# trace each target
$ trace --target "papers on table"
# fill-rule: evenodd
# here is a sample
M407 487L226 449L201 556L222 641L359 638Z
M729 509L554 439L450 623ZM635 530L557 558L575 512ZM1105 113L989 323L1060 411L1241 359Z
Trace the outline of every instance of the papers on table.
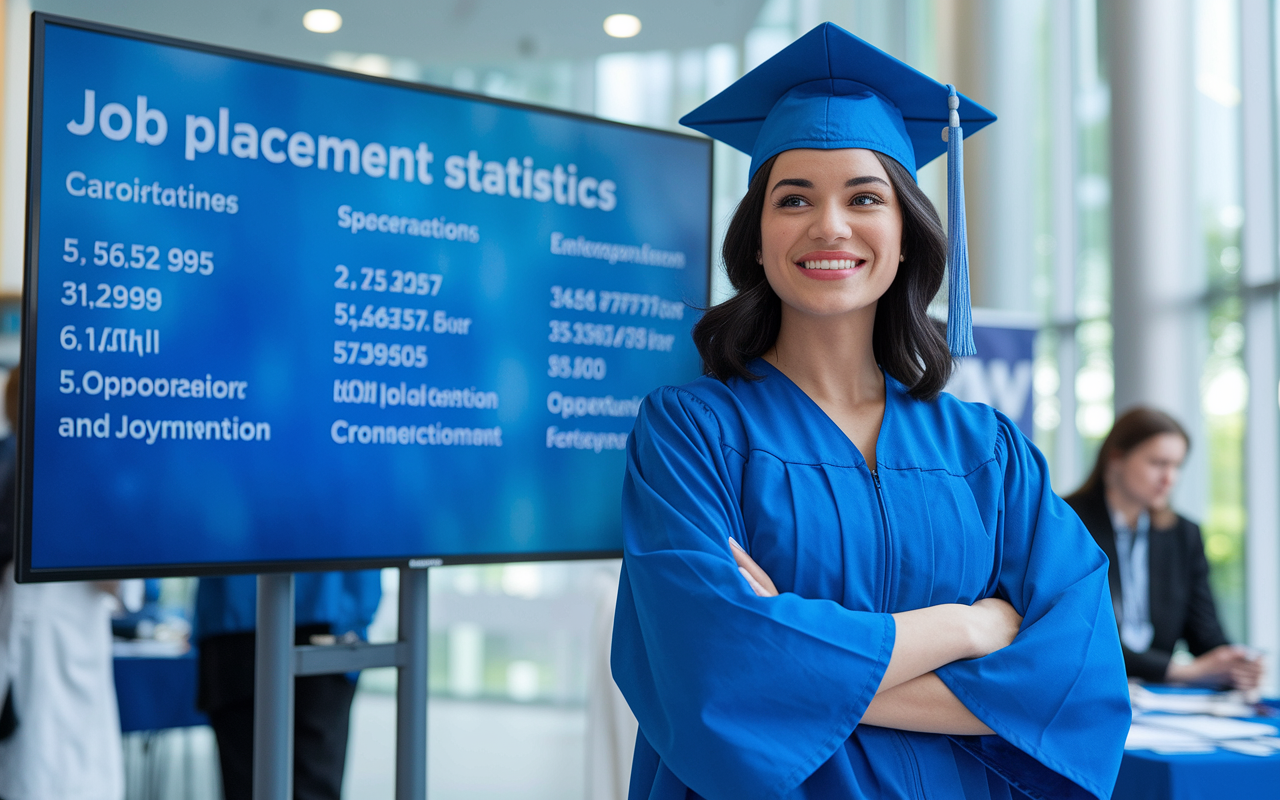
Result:
M1279 732L1275 726L1262 723L1202 715L1179 715L1149 714L1141 717L1140 721L1142 725L1183 732L1208 740L1219 741L1260 737L1276 737Z
M1265 757L1280 752L1280 731L1273 725L1240 719L1254 716L1254 709L1239 692L1154 692L1132 683L1130 687L1133 721L1125 747L1129 750L1148 750L1162 754L1210 753L1220 749L1252 756Z
M1161 754L1209 753L1221 749L1252 756L1267 757L1280 751L1280 732L1275 725L1232 718L1253 716L1253 709L1233 693L1197 694L1154 693L1134 685L1131 690L1134 719L1125 745L1127 750L1148 750Z
M1199 736L1181 731L1146 725L1135 721L1131 726L1125 745L1125 750L1149 750L1162 754L1185 753L1208 753L1216 750L1216 744L1205 740Z
M1280 751L1280 738L1272 737L1266 737L1250 740L1236 740L1224 742L1220 742L1218 746L1223 749L1247 755L1263 757L1269 756L1276 752Z
M1224 717L1250 717L1254 715L1252 707L1243 698L1241 692L1196 692L1186 693L1164 692L1154 692L1136 684L1130 684L1131 704L1135 712L1162 712L1176 714L1197 714Z

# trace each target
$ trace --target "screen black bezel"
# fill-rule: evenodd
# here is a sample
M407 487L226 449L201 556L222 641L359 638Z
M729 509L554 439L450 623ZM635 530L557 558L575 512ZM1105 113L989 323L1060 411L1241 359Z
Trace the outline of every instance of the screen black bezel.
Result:
M32 525L31 518L36 358L37 292L40 213L44 45L45 27L51 24L238 59L440 95L457 97L504 107L547 114L678 138L703 145L706 151L708 198L714 197L712 141L704 137L632 125L573 112L424 84L366 75L314 64L197 42L36 11L32 15L29 77L26 240L25 244L21 339L21 377L23 389L19 401L16 462L15 579L19 582L118 579L324 571L401 567L420 568L445 565L618 558L621 551L516 552L449 555L426 553L410 556L272 561L183 563L44 569L31 569ZM701 308L709 304L714 268L712 258L713 239L712 202L707 203L707 297L699 298Z

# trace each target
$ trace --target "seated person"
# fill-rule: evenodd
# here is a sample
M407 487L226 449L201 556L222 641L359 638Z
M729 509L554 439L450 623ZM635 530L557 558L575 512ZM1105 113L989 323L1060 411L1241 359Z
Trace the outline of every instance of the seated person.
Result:
M1189 447L1189 437L1177 421L1160 411L1139 407L1122 414L1100 447L1095 467L1080 489L1066 498L1110 560L1109 580L1128 676L1153 681L1254 689L1262 677L1262 660L1245 649L1229 644L1221 628L1208 581L1209 570L1198 525L1168 509L1168 499ZM1173 646L1182 638L1195 659L1185 664L1172 661Z

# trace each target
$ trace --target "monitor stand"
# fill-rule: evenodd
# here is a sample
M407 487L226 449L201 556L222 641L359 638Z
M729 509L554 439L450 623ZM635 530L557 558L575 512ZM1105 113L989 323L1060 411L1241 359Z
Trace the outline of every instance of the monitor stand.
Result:
M397 666L396 800L423 800L426 796L426 721L428 694L428 568L400 568L398 642L387 644L294 645L294 578L292 574L261 574L257 579L253 786L253 800L292 800L293 755L294 677L349 672L376 667Z

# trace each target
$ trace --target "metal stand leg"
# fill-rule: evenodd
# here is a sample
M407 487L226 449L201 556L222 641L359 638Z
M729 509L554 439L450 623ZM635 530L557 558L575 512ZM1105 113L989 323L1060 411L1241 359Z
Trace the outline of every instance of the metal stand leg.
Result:
M255 672L253 784L253 800L292 800L294 688L293 674L294 646L294 579L292 574L264 574L257 577L257 613Z
M428 677L428 569L401 568L399 595L399 641L403 650L403 658L398 669L397 696L396 782L396 800L423 800L426 796L426 764Z
M332 674L394 664L398 669L396 767L396 800L425 800L428 678L428 569L400 569L399 640L395 645L294 646L294 576L290 574L258 575L253 762L253 800L292 800L294 707L294 676L299 675Z

